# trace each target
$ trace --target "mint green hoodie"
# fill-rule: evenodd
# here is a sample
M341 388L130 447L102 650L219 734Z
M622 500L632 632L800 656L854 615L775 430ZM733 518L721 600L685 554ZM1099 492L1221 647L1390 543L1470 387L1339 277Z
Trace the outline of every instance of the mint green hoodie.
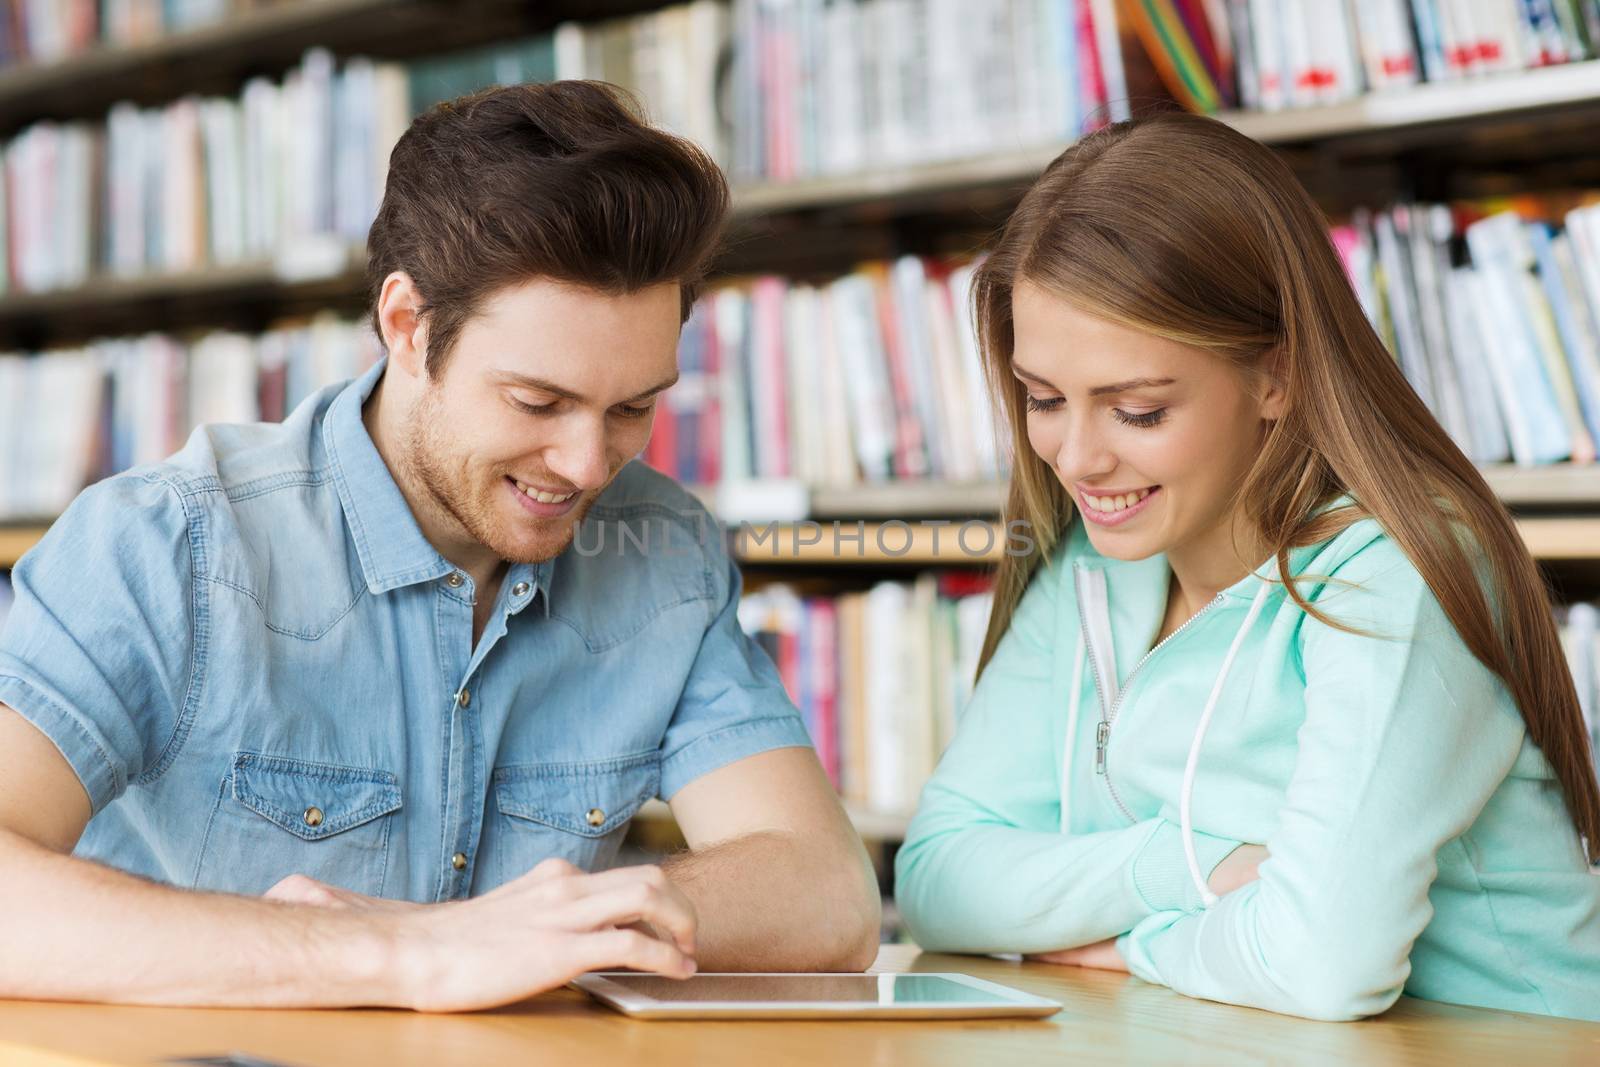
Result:
M1311 620L1287 596L1270 562L1226 591L1153 651L1171 580L1165 557L1123 563L1096 554L1078 522L1069 541L1034 578L924 794L896 864L896 896L910 934L926 950L982 953L1051 951L1114 937L1133 974L1186 994L1321 1019L1343 1020L1383 1012L1403 993L1434 1000L1600 1020L1600 879L1589 866L1547 761L1531 741L1505 686L1469 653L1416 569L1374 521L1367 518L1327 542L1290 553L1301 592L1327 614L1378 636L1350 634ZM1257 880L1207 906L1201 887L1215 865L1241 842L1268 846ZM1182 818L1185 770L1199 723L1215 687L1215 710L1197 751L1191 794L1193 866L1186 857Z

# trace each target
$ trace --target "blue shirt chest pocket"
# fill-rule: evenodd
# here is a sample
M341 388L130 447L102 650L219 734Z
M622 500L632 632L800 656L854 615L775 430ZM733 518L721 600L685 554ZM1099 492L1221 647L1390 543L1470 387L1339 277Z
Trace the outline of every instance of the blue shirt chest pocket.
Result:
M194 881L195 887L259 895L290 874L304 874L330 884L374 896L384 895L392 814L401 808L401 793L395 776L389 772L242 752L234 757L230 775L224 779L206 829Z
M530 870L540 862L554 856L589 871L605 870L615 862L629 820L659 789L659 754L655 751L601 761L515 764L496 768L492 778L499 815L494 828L497 884L503 884Z

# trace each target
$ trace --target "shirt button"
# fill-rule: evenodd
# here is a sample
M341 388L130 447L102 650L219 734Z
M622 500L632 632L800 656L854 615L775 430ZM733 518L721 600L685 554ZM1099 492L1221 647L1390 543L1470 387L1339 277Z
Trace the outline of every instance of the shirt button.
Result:
M318 807L312 806L306 809L303 815L304 822L307 826L315 828L321 825L324 819L324 814Z
M468 861L467 857L464 853L458 852L451 857L451 865L457 871L461 871L465 869Z
M512 591L513 596L519 598L526 596L530 589L529 583L519 581L513 586Z
M460 708L464 709L470 706L471 698L469 690L464 688L457 694L457 703Z
M592 808L586 813L586 820L589 826L594 827L598 827L604 823L606 816L602 809Z
M464 576L458 571L453 571L444 579L446 584L452 588L460 588L465 582Z

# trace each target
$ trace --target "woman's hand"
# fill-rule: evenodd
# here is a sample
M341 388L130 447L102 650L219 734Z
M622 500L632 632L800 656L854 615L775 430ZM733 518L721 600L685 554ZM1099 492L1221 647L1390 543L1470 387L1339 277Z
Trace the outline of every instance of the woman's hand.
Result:
M1208 881L1210 889L1220 897L1258 879L1259 865L1271 856L1265 846L1246 844L1240 846L1221 861L1213 871ZM1092 944L1044 953L1028 954L1024 958L1030 961L1125 972L1129 969L1116 947L1114 938Z
M1030 961L1124 972L1129 970L1117 947L1113 938L1083 946L1043 953L1025 955L1025 959Z
M1208 880L1208 886L1219 898L1259 878L1258 869L1261 863L1270 858L1268 850L1263 845L1243 844L1226 856L1213 870Z

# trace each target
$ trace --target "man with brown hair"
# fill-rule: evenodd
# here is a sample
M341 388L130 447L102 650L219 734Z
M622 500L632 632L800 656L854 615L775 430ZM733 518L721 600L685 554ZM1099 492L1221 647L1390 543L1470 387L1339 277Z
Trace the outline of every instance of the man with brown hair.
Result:
M726 183L698 148L643 125L610 88L571 81L490 91L437 107L414 122L393 153L384 203L369 237L373 319L388 356L360 379L312 397L280 425L202 427L176 457L89 488L15 570L16 602L0 650L0 996L175 1004L291 1006L390 1005L449 1011L511 1002L588 970L627 966L678 976L700 969L861 969L874 957L879 907L873 872L770 665L736 626L740 579L702 508L672 481L632 461L648 440L655 398L676 379L676 339L726 215ZM691 848L660 867L610 868L631 815L656 795L668 800Z

